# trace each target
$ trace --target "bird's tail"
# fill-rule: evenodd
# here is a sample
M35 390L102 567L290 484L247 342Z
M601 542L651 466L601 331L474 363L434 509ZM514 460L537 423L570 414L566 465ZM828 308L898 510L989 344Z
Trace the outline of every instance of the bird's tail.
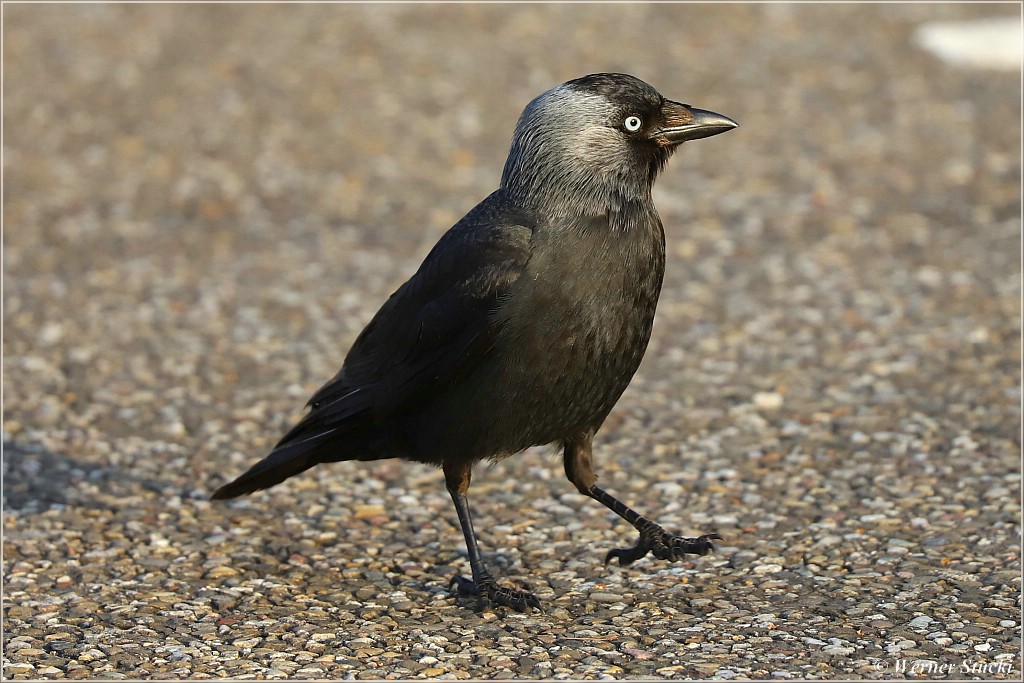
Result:
M331 429L301 439L281 443L266 457L233 481L217 489L210 498L216 500L233 498L271 487L289 478L302 472L323 461L317 454L319 447L337 430Z
M368 394L360 389L351 390L334 379L315 394L309 404L314 408L279 441L270 454L236 479L216 490L210 499L229 499L271 487L322 462L359 459L354 453L361 453L358 425L368 406L363 399ZM339 445L343 441L345 445L339 453Z

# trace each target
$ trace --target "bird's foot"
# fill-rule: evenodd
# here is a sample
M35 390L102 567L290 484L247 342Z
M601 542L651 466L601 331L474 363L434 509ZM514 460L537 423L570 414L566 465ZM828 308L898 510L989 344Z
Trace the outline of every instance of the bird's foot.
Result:
M492 604L506 606L520 612L524 612L531 608L541 609L541 604L538 598L531 593L523 590L501 586L489 574L485 574L476 581L457 575L452 578L449 588L459 595L477 596L482 602L486 601Z
M618 559L619 565L628 565L650 553L657 559L672 561L680 559L685 555L689 554L702 556L714 551L713 540L723 540L718 533L705 534L695 538L676 535L668 533L661 526L649 521L640 531L640 538L634 547L614 549L608 552L605 559L606 566L612 559Z

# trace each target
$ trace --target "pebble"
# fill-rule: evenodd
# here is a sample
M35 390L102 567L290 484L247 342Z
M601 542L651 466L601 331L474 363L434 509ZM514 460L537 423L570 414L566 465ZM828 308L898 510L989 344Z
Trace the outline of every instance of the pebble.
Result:
M775 392L759 392L753 395L753 403L758 409L765 410L776 410L782 407L783 402L783 398L782 394Z

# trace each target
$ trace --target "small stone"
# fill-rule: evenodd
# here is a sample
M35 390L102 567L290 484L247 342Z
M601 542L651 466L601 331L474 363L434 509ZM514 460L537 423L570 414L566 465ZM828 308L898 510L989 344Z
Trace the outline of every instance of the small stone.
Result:
M760 575L777 573L783 570L783 565L771 563L755 566L752 570L752 572Z
M359 600L367 600L373 598L378 595L379 592L377 588L371 585L364 586L357 589L354 594L355 598Z
M356 505L354 508L353 518L358 519L371 519L383 517L387 517L387 513L385 508L383 505L375 504L371 504L367 505Z
M246 648L250 649L258 646L261 641L259 638L248 638L244 639L235 639L231 644L236 647L245 649ZM174 660L174 654L169 659ZM183 653L175 653L175 655L179 654Z
M753 403L758 409L765 410L777 410L783 405L783 395L777 392L756 392L753 397Z
M4 665L6 670L9 674L24 674L32 671L36 668L31 664L23 662L15 662Z
M239 574L238 570L225 565L221 565L213 568L205 574L204 578L213 580L218 579L233 577Z

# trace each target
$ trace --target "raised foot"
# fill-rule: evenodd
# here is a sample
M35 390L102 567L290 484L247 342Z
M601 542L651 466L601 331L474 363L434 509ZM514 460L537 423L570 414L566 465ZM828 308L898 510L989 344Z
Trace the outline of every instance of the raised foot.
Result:
M694 538L670 534L657 524L650 523L640 531L638 544L630 548L613 549L606 554L605 565L617 558L620 565L628 565L650 553L657 559L675 561L688 554L702 556L714 551L713 540L723 540L718 533L707 534Z
M520 612L524 612L531 608L541 609L541 604L538 598L531 593L523 590L501 586L489 575L485 576L478 583L457 574L450 582L450 589L454 589L457 594L467 596L476 596L480 598L481 602L486 601L492 604L506 606Z

